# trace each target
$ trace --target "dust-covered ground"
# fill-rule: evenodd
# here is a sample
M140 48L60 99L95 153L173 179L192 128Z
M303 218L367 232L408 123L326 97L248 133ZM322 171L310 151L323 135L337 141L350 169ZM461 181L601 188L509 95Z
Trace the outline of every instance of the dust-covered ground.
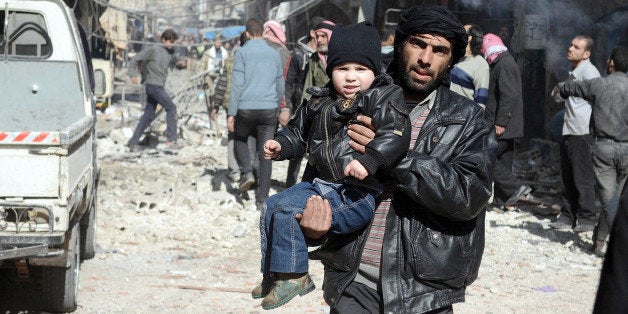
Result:
M219 138L209 138L203 145L189 146L173 154L156 151L141 154L115 153L102 160L102 179L99 192L98 241L99 249L96 258L84 263L81 274L79 312L143 312L147 311L233 313L264 312L258 301L250 298L250 289L259 282L259 250L258 211L254 209L252 201L243 200L231 188L225 175L226 146ZM504 212L488 211L485 252L478 280L467 289L467 302L455 306L455 311L463 313L541 312L556 313L586 313L592 310L602 260L592 255L589 250L591 233L574 236L571 232L557 231L548 227L551 209L523 205L517 211ZM318 290L303 297L298 297L285 306L271 312L285 313L308 312L324 313L329 310L321 296L322 268L319 262L311 261L312 274ZM282 190L288 162L276 162L273 169L273 192Z
M207 114L183 115L187 122L182 127L182 149L175 151L164 150L161 145L133 154L124 146L139 114L140 107L121 105L109 109L98 117L98 138L101 179L98 190L97 253L95 258L82 263L80 272L79 305L76 313L146 313L153 312L176 313L327 313L329 309L322 297L322 266L316 260L310 263L311 274L317 286L315 291L302 297L297 297L279 309L266 311L261 308L260 301L250 298L250 291L261 279L259 272L259 212L254 207L254 193L249 191L249 198L234 191L226 175L226 147L224 112L220 115L217 134L215 125L207 127ZM543 206L521 206L517 210L506 212L489 211L487 215L486 246L479 277L467 290L466 302L454 306L455 311L461 313L589 313L592 309L602 261L590 252L591 233L578 235L549 228L552 210ZM273 168L273 183L271 194L282 190L288 162L275 162ZM4 308L13 313L33 311L28 300L5 300ZM163 142L163 137L154 137L152 143Z

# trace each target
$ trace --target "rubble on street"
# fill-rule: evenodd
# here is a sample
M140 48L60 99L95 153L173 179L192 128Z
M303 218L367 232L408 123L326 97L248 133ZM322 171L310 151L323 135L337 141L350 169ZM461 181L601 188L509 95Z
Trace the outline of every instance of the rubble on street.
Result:
M274 310L264 311L257 300L251 299L250 290L262 279L259 270L259 212L255 207L253 190L244 195L237 191L227 177L226 164L227 157L225 113L222 109L215 125L210 122L201 89L187 86L191 82L186 71L174 71L170 76L167 90L175 91L188 90L187 104L178 103L181 149L169 151L162 147L165 122L155 121L147 140L148 149L133 154L125 145L141 113L142 104L126 101L115 103L98 115L97 129L99 162L102 170L98 191L97 242L96 258L82 263L78 313L131 312L161 311L165 312L260 313L328 313L329 309L322 297L323 266L317 261L310 261L310 273L316 285L316 291ZM514 211L487 211L485 252L478 278L467 290L466 302L454 305L454 311L464 313L513 312L555 312L584 313L592 311L602 260L590 253L591 233L579 234L554 230L548 226L555 212L551 205L556 204L559 192L555 171L542 162L551 159L551 143L540 141L515 166L529 175L525 180L534 187L541 202L524 202ZM271 195L283 189L288 162L273 162ZM14 310L28 310L29 305L18 306Z

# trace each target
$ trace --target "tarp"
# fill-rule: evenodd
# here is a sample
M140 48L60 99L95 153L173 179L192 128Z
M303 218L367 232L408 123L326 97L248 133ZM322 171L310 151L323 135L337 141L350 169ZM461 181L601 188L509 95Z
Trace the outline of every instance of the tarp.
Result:
M194 27L185 27L184 29L184 33L186 34L197 35L199 33L199 29Z
M245 31L245 26L241 25L237 25L239 26L233 26L227 27L223 29L223 37L227 39L239 37L241 33Z
M234 25L236 26L231 26L224 28L213 28L204 30L204 38L211 40L216 37L215 36L219 34L223 36L223 38L228 39L239 37L241 33L245 31L245 25Z

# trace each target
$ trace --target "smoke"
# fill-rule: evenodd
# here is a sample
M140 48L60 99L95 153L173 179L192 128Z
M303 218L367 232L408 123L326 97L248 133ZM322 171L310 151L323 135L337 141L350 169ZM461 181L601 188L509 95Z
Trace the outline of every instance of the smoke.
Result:
M546 0L538 1L543 11L549 16L547 38L545 46L545 64L546 70L561 80L566 78L571 65L567 59L566 54L572 39L579 34L593 35L594 29L594 23L592 17L582 10L571 1L553 1L550 3Z
M612 13L607 20L601 20L596 23L597 16L592 16L591 8L592 4L588 4L584 1L579 1L582 5L572 0L505 0L497 1L469 0L460 0L463 8L469 10L483 10L488 17L494 17L498 20L502 17L507 17L513 11L514 27L511 31L512 36L509 47L515 54L520 53L527 49L545 49L545 69L560 80L566 78L571 65L566 56L571 41L578 33L592 36L599 35L598 30L602 29L612 34L616 29L628 26L628 11ZM485 31L497 32L500 25L490 25ZM604 66L600 64L595 64L599 68ZM623 35L617 33L615 37Z
M597 25L598 27L607 31L612 31L622 27L626 27L627 24L628 26L628 11L621 11L623 12L618 12L615 14L610 15L609 20L604 20L600 21Z

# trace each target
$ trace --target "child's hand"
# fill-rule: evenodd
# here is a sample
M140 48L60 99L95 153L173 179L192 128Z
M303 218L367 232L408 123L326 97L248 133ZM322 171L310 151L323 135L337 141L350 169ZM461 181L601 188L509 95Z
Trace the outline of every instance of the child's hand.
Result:
M281 151L281 147L280 143L274 140L267 140L264 145L264 158L267 159L271 159L277 157Z
M366 168L357 160L353 160L345 167L344 171L344 175L347 176L351 176L361 180L368 176L368 172Z

